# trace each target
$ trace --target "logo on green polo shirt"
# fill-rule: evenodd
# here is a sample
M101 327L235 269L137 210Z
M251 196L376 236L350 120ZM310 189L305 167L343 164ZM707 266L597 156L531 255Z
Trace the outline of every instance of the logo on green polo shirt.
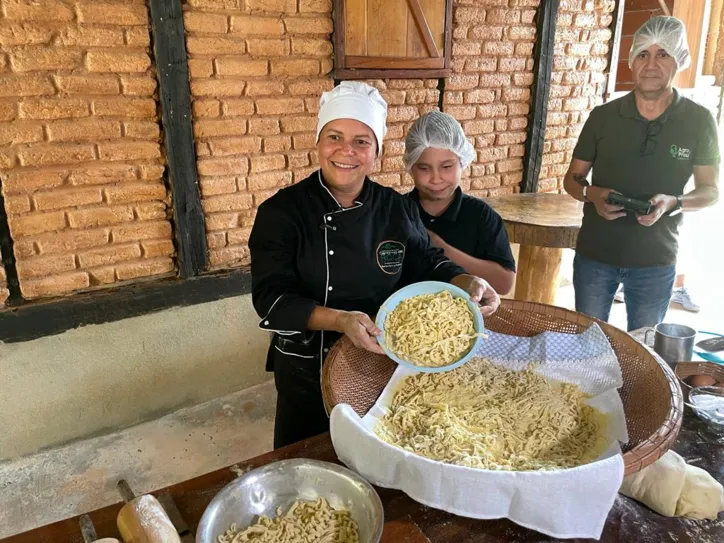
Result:
M682 148L674 144L672 144L670 148L670 154L674 159L681 160L690 160L690 149Z

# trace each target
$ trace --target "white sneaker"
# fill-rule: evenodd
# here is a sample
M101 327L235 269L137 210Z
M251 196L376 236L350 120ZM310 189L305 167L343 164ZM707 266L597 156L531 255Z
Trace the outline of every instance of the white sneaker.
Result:
M623 285L619 285L614 297L614 301L619 303L623 303L625 300L624 301L624 296Z
M680 287L674 289L670 302L680 305L684 309L691 312L700 312L700 306L695 303L692 299L686 287Z

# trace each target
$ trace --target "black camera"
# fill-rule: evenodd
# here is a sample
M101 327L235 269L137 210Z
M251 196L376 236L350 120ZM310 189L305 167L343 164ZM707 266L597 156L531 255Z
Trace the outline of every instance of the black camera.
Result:
M654 207L649 201L646 201L629 198L617 193L611 192L608 196L606 202L611 205L621 206L624 210L633 212L639 215L648 215L653 211Z

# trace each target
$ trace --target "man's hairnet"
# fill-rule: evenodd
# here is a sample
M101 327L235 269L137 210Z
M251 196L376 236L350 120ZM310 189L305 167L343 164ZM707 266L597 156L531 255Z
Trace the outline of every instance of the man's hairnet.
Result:
M404 159L407 172L418 161L421 155L427 148L446 149L451 151L459 157L462 169L467 168L476 157L476 153L472 145L467 139L459 122L451 115L437 111L431 111L419 118L410 129L405 140L406 145Z
M635 33L629 55L629 67L631 68L634 60L638 54L656 44L674 58L677 64L677 71L681 71L689 67L691 61L685 27L682 21L674 17L666 16L656 16L645 22Z

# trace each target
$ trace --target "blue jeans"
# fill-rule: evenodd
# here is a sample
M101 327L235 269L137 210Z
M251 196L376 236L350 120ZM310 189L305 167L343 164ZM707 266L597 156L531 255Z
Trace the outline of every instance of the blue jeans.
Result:
M575 290L575 299L576 311L586 314L604 321L608 321L613 300L619 284L623 283L624 295L628 322L627 327L629 331L644 327L651 327L663 321L670 302L676 275L675 266L642 268L620 268L607 265L576 254L574 261L573 283Z

